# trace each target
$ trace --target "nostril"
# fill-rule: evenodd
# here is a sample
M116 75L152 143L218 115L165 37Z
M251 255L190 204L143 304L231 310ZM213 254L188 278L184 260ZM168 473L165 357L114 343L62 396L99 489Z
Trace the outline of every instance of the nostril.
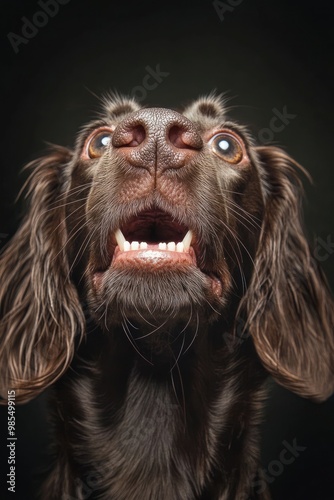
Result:
M176 147L179 148L187 148L187 144L183 139L184 131L181 127L177 126L172 126L169 131L168 137L170 142Z
M141 125L137 125L131 130L132 136L132 138L128 145L130 147L134 147L140 145L144 140L146 136L146 133L144 127Z
M194 130L190 130L182 126L177 125L173 125L168 132L168 138L171 143L177 148L182 149L200 149L202 146L202 140L198 133Z
M113 141L113 145L116 147L135 147L140 145L144 141L146 136L146 132L144 126L139 124L137 125L124 127L118 134L114 136Z

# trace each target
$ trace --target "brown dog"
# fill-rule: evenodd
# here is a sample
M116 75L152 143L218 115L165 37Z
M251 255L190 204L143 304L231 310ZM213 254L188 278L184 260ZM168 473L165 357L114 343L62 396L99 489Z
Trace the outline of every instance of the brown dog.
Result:
M301 167L278 147L257 147L246 129L227 119L222 101L213 96L195 102L181 113L169 109L141 108L133 99L107 98L101 117L81 130L74 151L58 147L29 166L33 170L27 185L31 205L22 225L1 257L1 377L4 393L14 388L18 399L26 402L54 382L55 463L43 490L42 499L85 499L85 486L95 477L90 499L119 500L235 500L269 498L256 488L259 471L258 426L268 373L293 392L322 402L334 391L333 301L302 232L300 217L300 184L296 171Z

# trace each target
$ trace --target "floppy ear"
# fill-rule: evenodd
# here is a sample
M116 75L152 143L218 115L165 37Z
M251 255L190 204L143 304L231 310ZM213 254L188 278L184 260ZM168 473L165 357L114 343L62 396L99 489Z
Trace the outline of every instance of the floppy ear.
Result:
M17 400L24 402L35 396L59 377L67 367L72 359L74 347L74 337L83 332L83 315L76 291L69 277L69 267L65 253L66 238L64 188L65 184L64 167L71 157L70 151L64 148L54 147L49 155L34 161L26 167L33 170L27 182L29 202L28 212L21 226L1 256L0 261L1 286L0 291L0 367L1 393L3 397L7 397L7 390L15 389Z
M253 277L242 307L246 307L246 314L249 331L252 336L256 350L265 367L279 383L299 395L321 401L330 396L334 390L334 305L327 284L303 234L300 211L301 203L301 183L296 174L296 168L303 169L278 147L258 147L257 152L262 165L265 205L265 212L259 247L255 260L255 267Z

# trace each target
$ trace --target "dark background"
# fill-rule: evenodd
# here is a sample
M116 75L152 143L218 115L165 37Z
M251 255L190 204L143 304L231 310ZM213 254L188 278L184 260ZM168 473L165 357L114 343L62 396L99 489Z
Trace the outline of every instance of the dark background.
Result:
M262 130L269 127L276 110L295 115L281 131L272 134L272 142L282 146L312 174L315 184L306 183L305 220L311 240L333 288L334 278L334 244L333 153L333 37L332 16L325 2L246 0L225 2L229 9L218 14L212 1L181 1L177 2L131 1L114 2L71 0L33 34L26 44L20 43L16 54L6 35L11 32L22 37L23 17L43 23L43 18L34 17L41 8L37 1L1 0L2 69L1 87L2 107L0 214L0 244L5 244L16 230L22 209L22 202L13 203L25 177L20 171L24 164L42 152L46 141L72 146L79 127L100 109L97 97L111 89L145 98L143 104L177 107L213 90L228 93L231 117L249 125L260 143L269 135ZM262 462L265 469L273 470L286 441L306 448L295 461L274 477L270 472L270 485L274 500L333 500L334 493L334 398L319 406L302 399L273 384L265 415L262 436ZM4 478L8 468L6 463L1 464L0 498L33 499L31 476L43 462L47 438L43 395L32 403L17 408L17 494L6 494ZM165 75L153 90L143 89L147 67L154 69L158 66ZM1 408L0 437L6 437L6 408ZM5 441L1 440L0 458L5 459L7 454Z

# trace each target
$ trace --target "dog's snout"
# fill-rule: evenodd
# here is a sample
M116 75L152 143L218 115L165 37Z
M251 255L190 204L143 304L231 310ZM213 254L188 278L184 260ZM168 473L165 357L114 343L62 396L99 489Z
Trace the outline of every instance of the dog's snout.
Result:
M203 142L200 134L195 125L188 119L175 111L162 108L149 108L133 113L125 118L117 127L113 135L112 143L113 147L118 148L132 166L144 168L148 170L161 171L180 168L186 165L196 152L202 148Z

